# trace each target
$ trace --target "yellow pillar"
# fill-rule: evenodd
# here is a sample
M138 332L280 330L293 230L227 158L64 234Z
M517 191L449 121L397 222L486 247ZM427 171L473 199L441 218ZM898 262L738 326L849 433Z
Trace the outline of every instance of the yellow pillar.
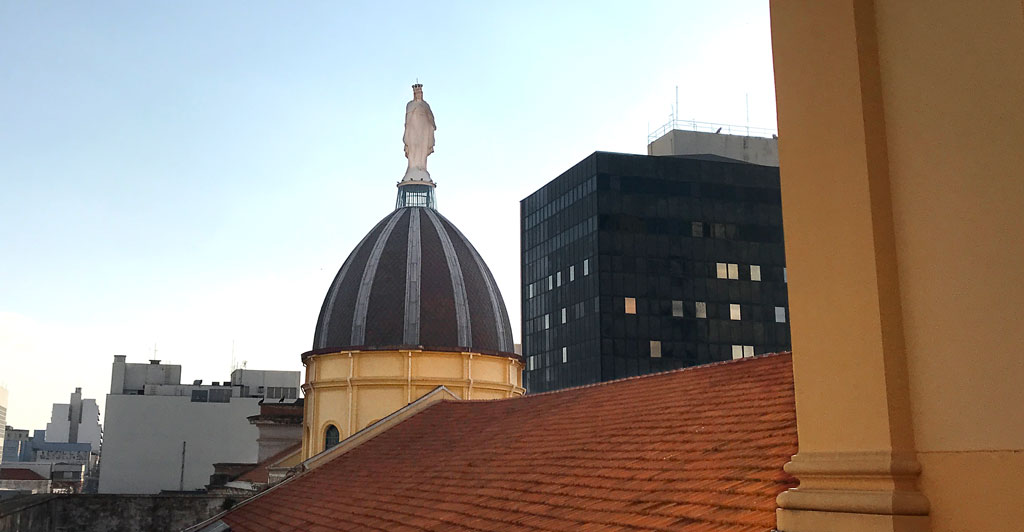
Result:
M928 500L915 487L920 468L916 460L908 385L884 115L873 2L856 0L851 2L807 2L773 1L771 9L780 139L780 154L800 450L785 469L800 480L800 486L779 496L778 529L784 532L823 531L927 531Z
M779 496L778 529L784 532L905 530L1017 532L1024 521L1024 419L1018 412L1024 401L1024 327L1019 306L1024 299L1022 217L1024 206L1024 1L937 2L896 0L803 2L772 0L771 11L779 122L783 212L785 221L800 451L786 468L800 480L800 486Z

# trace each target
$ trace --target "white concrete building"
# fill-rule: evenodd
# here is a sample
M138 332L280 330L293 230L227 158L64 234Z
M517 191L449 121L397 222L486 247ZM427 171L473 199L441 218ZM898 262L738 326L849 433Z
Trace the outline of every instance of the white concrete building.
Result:
M231 386L242 386L242 396L258 396L265 397L268 402L277 399L292 402L298 397L298 390L295 379L296 371L282 371L235 369L231 374Z
M778 149L778 140L770 130L688 121L674 121L663 127L657 132L649 136L648 155L663 156L696 155L709 155L728 158L766 166L779 166Z
M259 401L270 392L284 396L298 395L300 372L237 370L231 374L233 381L185 384L180 384L181 366L164 364L152 359L149 364L125 363L125 356L114 356L111 389L106 402L104 442L99 488L99 493L158 493L162 490L198 490L206 485L214 471L213 463L256 463L258 429L246 419L259 413Z
M0 450L4 449L4 443L6 428L6 415L8 400L8 390L0 385ZM3 460L3 453L0 451L0 464Z
M53 403L50 422L46 424L45 441L52 443L89 443L92 451L99 454L102 440L102 427L100 423L100 412L95 399L83 399L81 388L76 388L75 392L71 394L69 404Z

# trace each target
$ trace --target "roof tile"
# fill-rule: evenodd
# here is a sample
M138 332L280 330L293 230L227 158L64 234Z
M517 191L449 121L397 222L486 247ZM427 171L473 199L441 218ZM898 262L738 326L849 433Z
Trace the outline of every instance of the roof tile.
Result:
M764 532L775 528L775 496L797 483L781 469L797 449L791 356L782 353L506 400L439 402L326 463L239 505L221 518L235 530L303 529L308 530L572 530L583 532L658 530Z
M49 480L45 477L40 475L33 470L25 468L4 468L0 470L0 480Z

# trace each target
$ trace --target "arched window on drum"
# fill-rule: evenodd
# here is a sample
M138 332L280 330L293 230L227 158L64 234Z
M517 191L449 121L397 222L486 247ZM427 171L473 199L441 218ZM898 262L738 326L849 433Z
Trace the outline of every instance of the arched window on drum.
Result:
M325 444L324 449L326 450L331 448L339 443L340 439L340 434L338 429L333 425L328 425L325 434Z

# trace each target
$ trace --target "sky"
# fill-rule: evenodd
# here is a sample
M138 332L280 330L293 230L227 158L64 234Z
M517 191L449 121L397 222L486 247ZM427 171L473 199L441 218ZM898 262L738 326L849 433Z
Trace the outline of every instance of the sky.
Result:
M310 348L317 316L329 284L354 245L394 207L396 184L406 169L402 140L404 108L418 80L437 120L436 145L427 165L437 186L438 209L473 241L498 281L519 342L519 201L596 150L646 154L647 135L670 119L678 95L678 118L775 128L775 104L767 1L364 2L304 1L61 2L0 0L0 384L10 389L7 424L24 429L44 429L53 403L67 402L75 387L104 404L114 354L138 363L153 358L182 365L182 382L227 380L234 363L253 369L302 370L299 355Z

